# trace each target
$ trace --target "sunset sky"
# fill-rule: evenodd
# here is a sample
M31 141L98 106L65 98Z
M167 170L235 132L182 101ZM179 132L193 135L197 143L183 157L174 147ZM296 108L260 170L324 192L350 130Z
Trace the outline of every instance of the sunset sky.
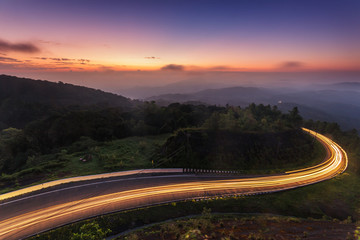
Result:
M167 80L172 72L176 75L192 72L206 73L213 72L304 72L329 71L356 72L360 70L360 0L321 1L315 0L290 1L268 0L261 1L255 0L243 1L181 0L155 1L121 0L117 1L71 0L54 1L44 0L0 0L0 73L58 80L62 78L85 78L89 76L107 81L111 72L113 79L126 80L120 76L131 75L139 75L139 71L148 72L150 77L163 75ZM142 72L141 78L147 78Z

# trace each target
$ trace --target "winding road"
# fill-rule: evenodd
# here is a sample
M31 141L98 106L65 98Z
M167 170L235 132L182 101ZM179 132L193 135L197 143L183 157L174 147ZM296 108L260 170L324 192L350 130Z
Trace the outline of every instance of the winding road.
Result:
M275 192L304 186L329 179L343 172L347 168L348 160L346 152L337 144L330 139L316 132L303 128L307 132L319 140L328 151L327 159L319 165L275 175L259 176L234 176L230 175L224 176L213 174L185 174L178 169L172 169L172 174L159 175L162 171L156 170L158 175L153 175L151 171L146 174L140 174L136 171L119 174L106 174L83 177L73 179L61 180L38 186L11 193L0 195L0 239L21 239L49 229L79 220L102 214L138 207L188 199L209 197L217 195L232 195L239 194L243 195Z

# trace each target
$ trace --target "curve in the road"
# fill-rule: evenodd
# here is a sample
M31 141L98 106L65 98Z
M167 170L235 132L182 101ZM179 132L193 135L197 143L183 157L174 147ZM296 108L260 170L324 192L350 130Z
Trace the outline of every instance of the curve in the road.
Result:
M156 169L141 169L125 171L108 173L92 175L74 177L61 179L48 182L28 187L14 191L3 194L0 195L0 201L31 193L49 188L58 186L64 184L76 182L81 182L93 180L106 179L116 177L122 177L141 174L153 174L176 173L182 173L184 169L180 168L166 168L162 169L158 168Z
M11 206L21 206L19 201L13 203L0 205L0 212L3 208L5 217L0 215L0 239L18 239L27 236L61 225L89 217L120 210L166 202L176 201L217 195L246 194L251 194L273 192L299 187L315 183L329 179L343 172L347 168L348 160L346 152L337 144L330 139L320 134L304 128L303 130L314 136L325 146L328 151L328 159L322 163L316 166L289 172L277 175L246 178L232 178L222 177L178 175L165 177L160 182L158 177L148 177L142 183L140 179L136 181L120 182L119 190L108 193L104 189L101 191L90 189L85 192L95 192L76 200L62 193L64 200L58 199L53 205L49 204L43 207L39 207L39 202L44 196L32 199L33 205L29 203L29 209L15 211L11 211ZM31 202L28 198L26 201Z

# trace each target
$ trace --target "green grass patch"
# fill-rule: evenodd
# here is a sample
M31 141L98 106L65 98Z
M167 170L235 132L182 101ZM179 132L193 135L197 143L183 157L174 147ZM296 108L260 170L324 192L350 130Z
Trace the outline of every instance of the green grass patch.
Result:
M338 239L353 239L346 237L351 237L355 229L355 225L344 222L317 220L317 221L300 218L285 216L261 214L211 214L209 209L205 208L202 214L195 217L172 220L147 226L121 235L116 238L118 240L143 239L147 240L160 239L178 240L179 239L230 239L234 240L241 239L303 239L308 237L312 239ZM336 236L333 235L336 230Z
M3 174L0 178L0 194L43 182L69 177L88 175L143 168L152 168L152 161L151 157L158 148L165 142L169 135L164 135L137 137L132 137L105 142L97 142L89 138L84 137L67 148L58 149L56 153L39 156L34 156L29 158L26 166L19 172L9 175ZM85 161L79 160L84 158Z

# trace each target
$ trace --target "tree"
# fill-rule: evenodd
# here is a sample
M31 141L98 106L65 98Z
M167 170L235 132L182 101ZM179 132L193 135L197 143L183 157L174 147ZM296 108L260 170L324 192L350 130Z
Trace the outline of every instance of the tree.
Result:
M71 240L100 240L105 239L106 235L112 231L110 229L104 230L100 228L99 224L94 222L90 222L90 223L85 224L80 227L80 233L73 233Z
M293 127L297 128L301 126L303 121L302 117L299 114L299 112L297 107L295 107L290 111L289 112L289 119L290 123Z
M13 172L23 164L26 162L27 157L25 153L28 147L28 143L22 130L17 129L13 128L9 128L0 132L0 172L6 171L7 172Z
M215 131L219 129L220 127L220 113L218 112L214 112L205 122L203 126L204 127L210 130Z

